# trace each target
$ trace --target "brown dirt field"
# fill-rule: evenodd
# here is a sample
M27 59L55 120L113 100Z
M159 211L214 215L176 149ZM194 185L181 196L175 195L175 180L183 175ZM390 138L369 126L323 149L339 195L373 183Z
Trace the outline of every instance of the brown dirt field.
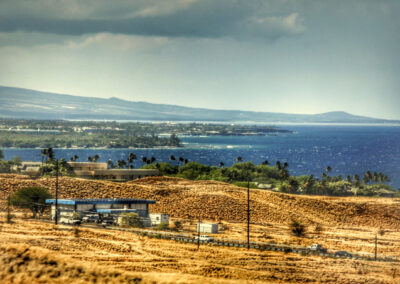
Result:
M88 283L134 283L134 279L139 283L278 283L286 282L301 283L311 282L316 283L400 283L400 267L397 263L379 262L360 260L323 258L316 256L303 256L296 254L279 252L262 252L240 248L215 247L203 245L198 252L195 245L143 237L127 232L86 228L75 229L68 226L56 226L51 224L17 218L14 224L2 223L0 235L0 283L64 283L68 281Z
M329 283L400 283L400 265L396 263L371 262L356 260L333 259L282 253L248 251L244 249L221 248L202 246L198 253L193 245L176 243L172 241L148 239L126 232L117 232L95 229L81 229L77 238L70 227L60 227L56 230L52 225L17 219L14 225L3 224L0 234L1 243L28 246L32 250L38 247L53 252L58 256L68 256L73 264L81 262L99 265L127 272L139 273L143 280L167 283L204 283L224 281L242 283L247 280L251 282L306 282ZM379 198L301 196L251 189L251 240L305 246L314 243L319 243L332 250L344 250L352 252L374 253L374 235L380 230L385 233L378 240L378 254L400 256L400 199ZM246 223L247 189L215 181L190 181L182 179L162 177L147 178L125 183L87 180L62 177L59 182L59 198L98 198L115 197L156 199L157 203L151 206L150 211L170 214L173 220L183 220L185 232L195 231L196 219L219 222L225 228L215 237L231 239L246 239ZM6 197L22 187L35 185L47 187L54 195L55 187L55 178L32 180L23 176L2 174L0 178L0 208L4 213ZM307 225L307 235L303 238L293 237L288 230L288 223L293 217Z

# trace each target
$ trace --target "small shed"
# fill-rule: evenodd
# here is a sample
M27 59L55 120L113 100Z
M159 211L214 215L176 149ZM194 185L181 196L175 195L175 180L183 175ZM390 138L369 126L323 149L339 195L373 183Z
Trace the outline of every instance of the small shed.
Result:
M214 234L218 233L218 224L212 223L198 223L197 228L197 232L204 233L210 233Z
M152 226L159 225L161 223L165 223L169 224L169 216L168 214L158 213L153 213L149 214Z

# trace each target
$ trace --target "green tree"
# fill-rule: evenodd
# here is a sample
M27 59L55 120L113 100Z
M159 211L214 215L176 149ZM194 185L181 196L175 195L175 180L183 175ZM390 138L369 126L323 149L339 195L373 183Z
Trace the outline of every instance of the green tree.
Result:
M22 208L26 208L31 210L33 214L35 218L38 213L42 214L46 207L45 200L53 197L46 188L40 187L26 187L20 189L11 197L10 201L12 205Z
M1 161L4 157L3 151L0 149L0 159Z
M196 179L201 176L208 176L210 172L211 168L211 167L203 165L199 163L195 162L189 162L184 165L180 167L179 167L177 176L180 177L193 180Z
M129 212L131 213L122 213L119 218L119 222L120 226L125 227L144 227L144 225L138 214L133 212Z
M92 162L97 162L100 157L98 154L95 154L92 159L94 161Z
M132 161L137 159L137 157L134 153L130 153L128 158L127 160L129 167L129 168L133 169L134 168L132 163L134 162Z
M127 165L126 164L125 160L118 160L117 163L117 168L123 168Z
M164 162L158 162L160 163L152 164L147 164L140 168L145 169L158 169L161 175L165 175L169 176L174 175L178 173L178 166L176 165L172 165L168 163Z

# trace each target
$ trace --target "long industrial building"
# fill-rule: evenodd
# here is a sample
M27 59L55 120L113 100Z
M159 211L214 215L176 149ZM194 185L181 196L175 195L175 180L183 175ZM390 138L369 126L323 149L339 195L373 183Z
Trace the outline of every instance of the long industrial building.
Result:
M108 198L104 199L57 199L58 207L58 218L71 218L77 212L82 219L85 216L95 214L101 214L117 218L122 213L128 213L132 212L136 213L145 221L150 221L149 216L149 204L155 204L155 200L154 200L124 198ZM46 199L46 203L51 205L51 218L55 220L55 211L56 213L55 205L56 199Z
M68 164L71 168L71 171L78 177L85 178L106 179L127 180L131 180L151 176L156 176L161 175L157 169L108 169L107 163L93 162L68 162Z

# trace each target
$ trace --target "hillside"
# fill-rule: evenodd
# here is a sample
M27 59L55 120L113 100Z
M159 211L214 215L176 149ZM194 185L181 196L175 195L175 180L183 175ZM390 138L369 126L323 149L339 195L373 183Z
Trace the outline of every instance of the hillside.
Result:
M5 118L50 119L105 120L140 120L163 121L204 121L255 122L272 123L276 122L295 123L400 123L400 121L393 121L353 115L345 112L332 112L313 115L293 114L262 112L256 112L237 110L219 110L185 107L173 105L155 104L144 102L140 102L128 101L113 97L108 99L77 96L44 92L26 89L0 86L0 117Z
M156 200L156 204L149 209L153 212L161 212L170 214L173 218L198 219L232 222L242 222L246 220L247 196L247 190L230 184L213 181L191 181L182 179L165 177L151 177L125 183L118 183L78 179L65 177L59 179L59 198L143 198ZM250 197L252 214L252 222L261 224L270 222L281 224L285 224L293 218L300 220L308 224L320 224L328 226L335 225L339 226L350 225L400 229L399 199L385 199L350 197L346 198L301 196L277 193L263 190L251 189ZM48 187L54 195L55 189L55 179L44 178L36 180L31 180L22 176L2 174L0 178L1 189L0 194L0 199L5 201L7 195L21 187L35 185Z
M328 258L281 252L249 250L242 248L233 248L202 245L198 251L196 245L140 236L130 232L96 228L77 228L27 219L20 213L12 224L4 223L4 213L0 217L0 279L10 283L38 282L43 283L119 283L326 283L398 283L400 274L398 262L377 262L364 260ZM317 242L332 251L341 250L371 255L374 251L375 236L378 232L378 255L396 257L400 254L399 212L399 199L373 198L340 198L299 196L252 189L251 194L252 213L251 240L296 246L308 246ZM183 223L183 234L194 234L198 218L219 221L220 231L215 237L227 239L246 239L245 215L246 203L246 189L224 183L211 181L190 181L182 179L161 177L147 178L126 183L115 183L104 181L93 181L63 177L59 181L59 198L119 197L152 198L158 202L149 209L153 212L164 212ZM32 180L24 176L0 174L0 209L4 212L6 197L22 187L36 185L48 187L54 194L55 178ZM293 217L308 225L306 236L299 238L292 235L288 229L288 223Z

